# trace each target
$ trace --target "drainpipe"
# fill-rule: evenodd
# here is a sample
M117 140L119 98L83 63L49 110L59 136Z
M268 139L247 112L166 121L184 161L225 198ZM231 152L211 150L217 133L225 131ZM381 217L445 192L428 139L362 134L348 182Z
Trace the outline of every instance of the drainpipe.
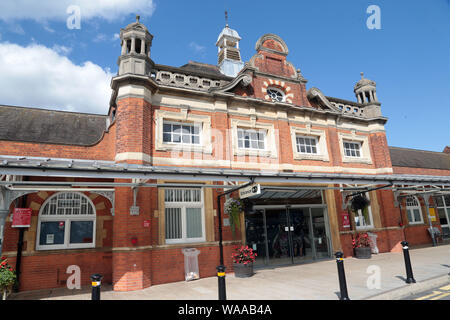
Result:
M398 201L399 206L400 220L402 230L404 238L404 241L407 241L406 232L403 221L403 217L402 210L401 200Z
M9 213L9 210L0 209L0 228L2 228L2 236L0 239L0 257L2 253L2 251L3 241L5 229L4 226L5 226L7 217Z
M20 284L21 264L21 263L23 244L24 233L26 228L20 228L19 231L19 237L17 250L16 261L16 267L15 265L16 271L16 281L14 289L16 293L17 292L19 291ZM23 209L26 205L27 195L24 195L21 200L21 205L20 205ZM16 200L16 208L17 206L18 200L17 202Z

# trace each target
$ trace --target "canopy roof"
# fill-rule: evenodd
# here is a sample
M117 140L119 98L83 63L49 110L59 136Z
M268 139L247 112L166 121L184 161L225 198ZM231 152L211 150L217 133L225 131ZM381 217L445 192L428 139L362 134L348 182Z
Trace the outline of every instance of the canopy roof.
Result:
M253 179L254 183L267 183L271 182L337 184L367 184L378 185L382 184L399 185L417 185L450 186L450 176L408 175L400 174L380 175L352 174L334 173L315 173L245 170L215 168L169 167L155 166L121 163L110 161L59 159L24 157L0 156L0 174L5 175L32 176L59 177L97 178L108 179L160 179L227 182L248 182Z

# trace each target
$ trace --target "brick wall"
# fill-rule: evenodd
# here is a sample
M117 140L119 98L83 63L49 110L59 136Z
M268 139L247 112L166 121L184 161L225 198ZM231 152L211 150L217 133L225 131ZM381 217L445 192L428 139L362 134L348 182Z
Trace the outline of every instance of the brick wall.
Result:
M152 122L151 105L143 99L139 98L124 98L117 101L116 122L117 126L116 145L116 154L127 152L133 152L144 153L148 155L151 155L152 137Z
M67 278L71 275L66 273L68 267L72 265L79 266L81 271L81 285L90 285L90 275L97 273L103 274L105 283L112 283L112 255L111 251L112 239L112 217L110 212L111 204L108 199L94 193L83 193L92 200L96 210L96 248L90 249L52 250L36 250L36 237L39 212L43 203L55 192L41 192L26 195L26 207L32 208L32 214L31 227L25 230L21 264L20 289L22 291L65 287ZM10 215L5 226L4 242L2 255L8 258L9 264L15 267L19 230L11 227ZM11 212L14 206L12 204Z
M421 168L401 167L393 166L394 174L401 174L422 175L443 176L450 176L450 170L431 169Z
M156 249L152 251L152 285L161 284L169 282L184 281L185 279L185 268L184 264L185 258L181 248L175 248L171 249ZM197 248L200 252L198 256L199 268L199 274L201 278L216 276L217 272L216 268L220 263L218 245L213 246L202 246ZM224 245L224 261L227 273L233 272L231 256L233 249L233 245Z

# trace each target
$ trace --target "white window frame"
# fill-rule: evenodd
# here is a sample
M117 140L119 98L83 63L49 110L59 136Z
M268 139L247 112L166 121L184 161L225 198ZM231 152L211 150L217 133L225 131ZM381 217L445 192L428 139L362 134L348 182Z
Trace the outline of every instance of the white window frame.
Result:
M338 133L339 141L339 145L342 157L342 163L357 163L372 164L371 155L369 145L369 137L366 135L358 135L355 131L350 134L340 132ZM360 143L360 157L355 157L347 156L344 149L344 142L351 143Z
M441 224L441 227L445 227L450 229L450 203L447 203L445 200L445 196L443 195L438 195L440 196L435 196L435 198L440 197L442 198L442 202L443 204L442 206L438 206L436 202L436 210L437 220L438 218L440 223L439 210L439 209L443 209L447 219L447 224ZM435 199L434 201L436 201Z
M362 220L360 221L364 221L364 216L361 209L356 212L354 212L355 218L355 224L356 230L360 231L373 229L374 228L374 224L372 211L371 208L371 204L369 204L368 208L368 212L370 220L370 224L366 224L363 226L357 226L356 218L358 218ZM370 195L368 194L366 194L367 198L370 202Z
M362 146L360 142L358 141L348 141L344 140L343 143L344 156L352 158L357 159L363 158L362 150ZM347 151L350 151L350 154L353 150L356 154L356 152L360 154L359 155L348 155ZM353 146L353 148L346 148L346 144L350 146Z
M310 136L296 135L296 149L298 153L305 155L315 156L320 154L320 147L319 143L318 138L314 136ZM307 140L314 141L314 147L316 150L316 152L306 152L308 151L302 152L301 150L301 146L298 140L301 139L305 139L305 143L306 141ZM311 147L311 151L313 146L305 144L305 148L309 147L307 146Z
M233 156L250 156L272 158L277 158L278 156L276 145L275 133L275 129L273 123L257 123L255 119L247 120L235 119L231 119L232 144L233 152ZM238 129L261 130L266 130L265 141L265 150L253 149L243 149L239 148L238 139Z
M414 196L409 196L411 197L407 197L405 201L406 203L405 208L406 206L406 211L408 223L412 225L417 224L422 224L424 223L423 216L419 199L418 198ZM420 220L417 221L415 220L414 209L418 209L420 214ZM409 218L408 211L412 210L411 215L411 216L414 221L411 221ZM411 206L408 198L412 199L415 204L412 206Z
M165 120L163 122L163 142L164 144L168 144L182 146L201 146L202 144L202 125L199 123L178 122L175 121ZM181 142L168 142L164 141L164 125L167 125L165 124L174 125L184 126L197 127L199 131L198 137L199 135L199 143L197 144L191 142L189 143L184 143L182 139L182 133L180 133ZM172 130L171 135L175 134ZM191 132L190 136L192 137L193 134Z
M290 126L291 134L292 145L293 155L294 160L315 160L327 162L329 161L328 148L327 149L326 132L323 130L311 129L310 125L305 128ZM297 137L302 137L312 139L312 138L316 139L317 154L310 154L298 152L297 145Z
M181 208L181 213L182 237L178 239L167 239L165 234L165 230L167 225L167 221L165 218L164 234L165 244L177 244L192 243L205 242L206 240L205 218L204 201L204 195L203 188L164 188L164 210L163 214L166 215L166 209L173 208ZM202 237L196 238L187 238L186 223L186 208L197 208L201 209ZM165 199L166 190L200 190L201 202L166 202Z
M36 236L36 250L61 250L87 248L95 248L96 238L96 209L91 199L81 192L58 192L51 196L44 202L39 211L37 231ZM51 215L42 215L42 212L47 204L54 198L63 193L71 193L78 194L87 200L87 204L91 206L93 214L89 215L89 214L84 215L80 214L76 215L57 215L59 214ZM40 245L41 222L64 222L65 226L64 235L64 244L48 245ZM71 244L70 241L71 221L92 221L93 223L92 243L81 243Z
M176 151L197 152L205 154L212 154L213 147L212 144L212 135L211 118L210 116L188 113L189 107L178 109L180 112L164 110L155 110L155 130L156 134L155 141L155 149L158 151ZM200 128L200 144L165 143L163 137L163 130L165 122L185 124L188 125L198 125Z
M268 134L267 130L261 129L254 129L238 127L237 130L238 140L238 148L242 150L246 150L261 151L267 151L267 134ZM252 133L263 134L264 136L263 142L264 144L264 148L254 148L250 146L251 147L246 148L245 146L241 147L239 145L239 134L240 130L245 136L245 133ZM260 140L255 140L259 143ZM250 140L250 142L252 141L256 141L254 140Z

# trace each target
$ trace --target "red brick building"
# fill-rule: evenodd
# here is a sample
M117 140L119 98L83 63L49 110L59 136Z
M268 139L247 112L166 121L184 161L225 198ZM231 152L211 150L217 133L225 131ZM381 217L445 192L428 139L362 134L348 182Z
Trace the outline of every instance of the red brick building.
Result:
M201 277L215 276L219 260L220 235L223 234L224 262L228 272L232 271L231 253L235 245L247 244L258 252L257 266L280 265L330 259L336 251L343 251L346 256L353 256L352 237L358 232L370 232L377 236L378 252L399 250L400 241L406 240L413 244L431 244L430 224L445 232L449 226L450 198L445 193L450 186L450 154L392 148L387 145L385 126L387 118L383 117L374 82L363 77L354 87L356 102L326 96L317 88L306 89L307 81L296 67L288 61L289 48L281 38L272 34L263 35L257 42L255 55L244 65L239 52L240 35L227 26L218 37L218 66L192 62L180 67L158 65L151 58L152 34L138 21L121 30L122 51L118 61L119 73L111 82L112 94L108 115L96 115L7 106L0 107L0 224L2 228L2 255L8 257L12 265L16 259L20 232L11 226L13 208L32 208L31 226L24 231L21 258L20 291L65 286L68 278L67 267L75 265L81 269L81 284L88 284L90 274L99 273L119 291L138 290L152 285L185 280L183 248L199 249L199 272ZM260 185L261 192L248 198L239 217L240 227L233 233L231 217L224 212L224 199L218 204L218 195L250 181ZM357 192L366 192L371 205L363 211L349 211L349 201ZM436 219L429 220L430 208L434 209ZM240 198L237 191L230 198Z

